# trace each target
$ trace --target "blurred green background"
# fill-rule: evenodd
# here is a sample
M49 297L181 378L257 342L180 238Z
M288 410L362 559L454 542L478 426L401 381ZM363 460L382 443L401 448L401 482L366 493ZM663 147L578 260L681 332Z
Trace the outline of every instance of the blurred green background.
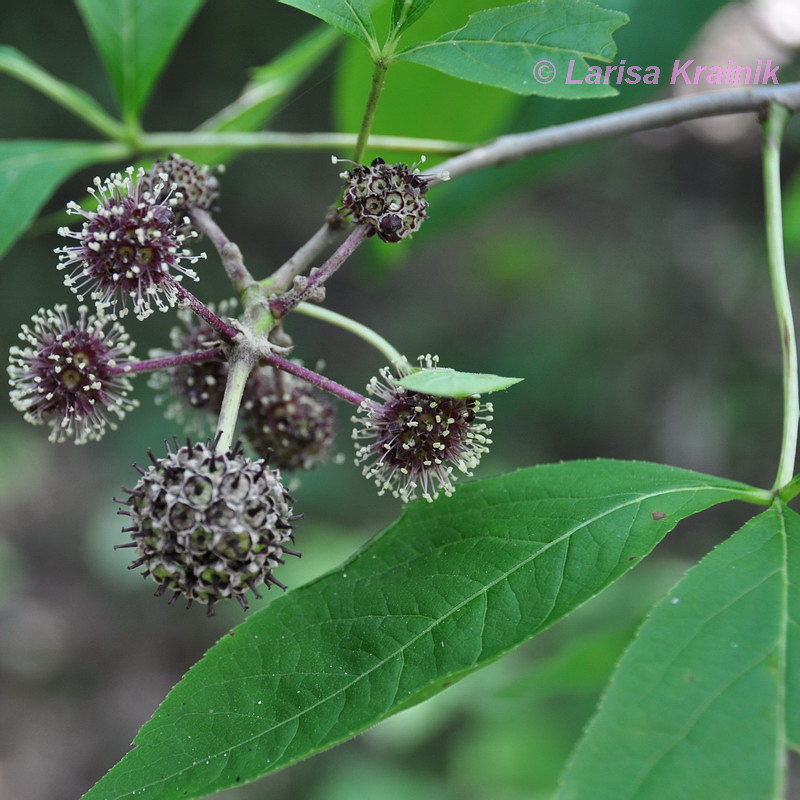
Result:
M758 125L747 115L576 148L469 177L431 192L430 220L413 242L391 247L370 241L329 286L327 306L374 327L408 356L435 351L449 367L525 377L524 382L495 397L494 446L479 470L485 476L540 462L598 456L659 461L769 486L777 464L780 429L780 355L764 256ZM5 399L0 402L0 800L75 799L125 752L135 732L185 670L242 616L239 607L221 608L213 620L151 598L153 586L129 571L112 497L137 477L129 465L178 429L162 419L144 380L138 382L141 407L100 443L79 448L48 444L45 429L28 427ZM730 505L684 523L647 562L582 611L500 662L333 751L223 796L235 800L273 797L339 799L510 800L547 797L625 643L653 600L694 561L746 520L750 510ZM147 109L144 127L153 131L191 129L235 98L249 73L315 24L308 16L275 2L210 1L187 32ZM475 140L596 114L667 96L668 87L623 87L618 98L583 103L519 98L401 64L390 72L375 132ZM339 184L329 153L260 153L244 154L227 165L219 221L259 276L279 265L319 226ZM780 60L782 82L800 78L793 41L785 41L792 3L771 3L774 35L747 16L725 26L726 15L757 12L765 3L733 4L704 0L656 4L640 0L608 0L601 4L630 12L632 22L616 34L620 55L630 63L668 65L681 54ZM301 477L297 507L305 513L296 535L304 559L287 566L281 578L293 587L333 567L398 515L398 501L378 497L353 465L347 409L342 408L338 450L346 459ZM55 268L56 214L69 199L80 200L97 168L72 177L45 206L44 219L0 263L0 341L5 352L37 307L72 301ZM72 5L51 0L31 0L0 12L1 43L16 46L49 71L88 90L114 110L111 89ZM353 130L369 85L368 63L348 44L325 59L273 119L273 130ZM358 390L383 363L380 355L342 331L300 316L287 322L299 358ZM0 138L91 138L93 132L29 88L0 75ZM493 6L492 2L437 0L416 35L430 37L463 24L469 11ZM141 356L166 342L173 316L156 314L143 323L127 322ZM791 185L787 221L790 277L797 272L800 240L800 186ZM216 302L229 294L212 255L195 290L202 299ZM791 125L783 159L789 177L800 157L800 126Z

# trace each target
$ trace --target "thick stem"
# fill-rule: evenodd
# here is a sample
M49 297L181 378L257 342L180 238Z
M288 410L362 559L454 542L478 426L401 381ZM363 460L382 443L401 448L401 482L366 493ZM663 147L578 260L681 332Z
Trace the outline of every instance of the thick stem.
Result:
M269 306L274 317L279 318L285 315L301 302L323 287L325 283L342 265L352 254L358 246L368 235L370 229L367 225L361 224L355 226L347 238L320 268L312 271L308 278L301 287L297 287L283 295L270 301Z
M209 212L202 209L191 209L190 216L193 222L210 240L219 254L224 268L236 292L240 294L256 282L245 265L240 248L228 238L215 221Z
M230 363L225 391L217 426L217 449L221 452L225 452L231 448L240 406L246 384L254 365L249 356L236 359Z
M778 491L790 482L794 473L800 418L800 405L798 390L798 362L796 338L784 257L783 242L780 173L780 153L782 136L791 113L785 107L776 103L770 103L765 121L762 153L768 265L781 342L783 382L783 428L779 464L773 490Z
M378 59L375 63L370 90L357 140L353 159L357 164L361 163L368 143L372 125L384 83L388 66L383 59Z
M178 354L156 359L151 359L117 365L108 370L113 374L129 374L168 369L189 364L213 361L221 361L225 359L225 354L223 348L212 348L207 350L197 351L192 353Z
M226 343L231 344L235 341L239 334L237 330L223 321L217 316L187 289L180 283L174 281L174 286L178 295L181 304L187 307L194 313L206 322Z
M262 359L261 363L289 373L326 391L355 406L361 406L364 402L368 402L364 396L336 382L273 353L268 355Z
M392 346L390 342L369 327L350 318L319 305L304 302L297 305L295 310L300 313L330 323L350 332L359 337L381 352L390 364L411 371L412 367L404 356Z

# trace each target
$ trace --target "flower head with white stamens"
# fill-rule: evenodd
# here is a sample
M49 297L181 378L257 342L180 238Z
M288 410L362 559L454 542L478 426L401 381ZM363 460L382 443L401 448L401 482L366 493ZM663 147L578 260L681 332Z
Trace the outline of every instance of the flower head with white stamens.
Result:
M164 310L176 304L178 299L175 283L186 276L196 281L197 275L183 262L195 263L205 255L196 256L183 248L185 237L178 232L175 216L168 200L170 191L161 184L151 185L142 179L144 171L140 169L136 174L131 166L124 175L117 173L102 181L97 177L89 191L97 202L96 211L86 211L73 201L67 205L68 213L83 215L85 221L78 232L62 226L58 231L60 235L77 240L77 246L57 248L60 270L71 269L64 282L81 300L87 296L95 302L99 313L113 315L118 304L124 306L119 315L126 314L125 304L130 300L137 318L144 319L156 309Z

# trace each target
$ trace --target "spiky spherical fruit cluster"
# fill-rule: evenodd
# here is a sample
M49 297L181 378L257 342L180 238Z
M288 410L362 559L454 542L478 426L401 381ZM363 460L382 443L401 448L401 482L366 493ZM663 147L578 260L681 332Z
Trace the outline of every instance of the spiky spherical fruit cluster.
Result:
M415 233L427 217L426 210L428 203L424 197L430 182L415 169L411 169L404 162L388 166L382 158L375 158L370 166L358 165L341 175L348 182L343 197L343 209L350 214L354 222L368 224L371 229L370 235L377 234L384 242L395 243Z
M174 450L167 445L167 456L157 459L151 454L152 466L145 470L138 467L141 477L126 499L117 501L128 507L120 512L130 514L131 526L125 529L132 537L139 556L130 567L142 566L159 585L157 596L172 589L174 601L181 594L190 600L209 604L209 614L213 613L213 603L224 598L235 598L246 609L245 592L249 589L259 598L258 587L263 584L286 587L271 574L282 563L284 553L299 555L286 546L292 539L292 499L282 484L279 471L268 469L265 461L246 458L238 448L224 452L216 452L212 441L179 447L176 441Z
M34 424L49 424L51 428L50 440L56 442L72 439L78 444L99 439L109 427L115 428L111 416L121 419L138 404L127 397L132 387L124 372L125 364L130 361L133 347L128 335L118 323L99 319L89 313L85 306L80 307L77 322L71 322L65 305L59 305L51 310L41 309L32 319L32 327L24 325L19 336L28 346L10 348L10 364L8 368L12 390L10 396L13 406L24 413L25 420Z
M149 385L158 393L155 401L166 406L165 417L185 421L187 408L205 412L215 415L219 414L224 394L228 371L228 362L219 359L183 364L167 370L156 371L150 376ZM220 346L219 337L209 325L187 310L182 310L177 314L182 325L173 327L170 334L172 351L158 349L150 351L150 357L155 359L210 350ZM217 308L209 303L209 309L222 315L228 315L236 303L224 301Z
M172 154L166 159L157 161L145 174L143 179L152 190L161 183L172 189L169 204L173 211L178 222L180 232L185 234L195 230L186 216L193 209L212 210L216 204L220 194L219 181L209 166L197 164L177 154Z
M175 283L185 276L196 280L196 273L182 262L196 263L201 256L195 256L183 248L185 237L178 232L175 217L168 201L168 190L161 184L152 187L142 179L144 170L134 174L133 168L128 168L125 175L117 173L102 182L98 177L88 190L97 202L97 209L89 213L73 202L67 205L68 213L80 214L85 220L80 231L72 231L65 227L59 228L59 234L79 241L77 246L59 248L59 269L73 268L63 282L82 300L87 293L96 304L99 312L112 311L130 301L138 318L143 319L153 312L153 305L163 311L177 303ZM128 310L121 307L120 316Z
M385 368L367 385L367 392L380 402L365 400L352 420L357 426L352 435L356 442L356 464L362 464L364 476L374 480L382 495L386 490L406 503L420 496L431 502L441 493L449 496L454 492L455 469L470 476L491 443L491 404L482 404L477 396L457 398L433 396L406 389L398 384L390 368ZM428 356L419 358L421 367L434 367L439 359Z
M309 470L329 457L335 439L335 410L333 404L306 382L287 373L263 367L252 374L245 390L243 409L243 435L258 456L269 459L270 464L286 470Z

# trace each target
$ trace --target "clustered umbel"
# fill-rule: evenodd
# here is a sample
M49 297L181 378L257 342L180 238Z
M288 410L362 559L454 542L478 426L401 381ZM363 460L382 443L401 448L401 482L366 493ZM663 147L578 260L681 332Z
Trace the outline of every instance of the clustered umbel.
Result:
M212 441L179 446L176 439L174 449L167 444L167 456L158 459L150 452L152 464L147 470L137 467L142 477L124 499L118 501L125 507L119 512L130 516L131 524L126 530L134 540L126 546L134 546L138 555L130 568L140 567L159 584L156 596L172 590L172 603L182 594L191 602L207 603L212 615L214 603L223 598L235 598L245 610L248 606L245 594L249 589L259 598L258 587L264 584L286 588L273 574L273 569L284 563L283 554L300 555L287 546L293 541L292 524L298 517L292 513L292 498L282 485L279 471L269 468L263 459L254 461L244 456L238 446L226 452L217 452Z
M152 371L151 385L163 394L168 416L186 422L185 409L220 416L217 439L181 446L177 437L161 459L149 454L152 463L120 502L130 519L130 541L121 546L137 549L132 568L142 566L164 592L212 607L221 599L234 598L247 609L246 593L263 585L285 587L272 573L292 550L293 499L281 482L281 471L309 470L330 457L335 435L335 408L319 387L359 407L355 418L356 460L380 488L405 501L452 494L456 470L469 475L487 449L491 406L473 397L439 397L405 389L388 367L368 384L369 399L286 358L269 337L280 314L256 318L273 301L246 269L233 245L210 216L219 196L219 182L211 169L173 154L147 170L131 168L94 183L89 191L97 206L93 212L69 202L67 212L83 217L80 230L58 229L75 244L59 248L59 269L68 271L64 283L80 299L94 300L95 314L82 304L73 323L64 304L38 312L20 334L25 346L10 349L11 401L30 423L51 426L50 441L74 440L78 445L99 438L138 403L128 398L134 373ZM326 281L367 234L394 243L415 233L427 216L425 195L433 178L401 163L389 165L377 157L370 166L355 165L341 176L347 181L340 210L361 226L316 273L294 276L296 287L309 288L303 299L322 299ZM189 265L200 259L184 247L186 240L200 236L195 224L210 237L235 285L247 286L244 322L221 318L179 283L185 278L198 278ZM134 361L130 338L116 319L132 306L137 318L181 304L180 325L171 332L171 350L154 350L147 361ZM228 448L237 409L244 437L257 459L244 456L241 443ZM228 362L253 368L249 375L230 372ZM436 358L420 357L421 367L434 368ZM228 315L234 302L222 302L217 312Z
M142 177L142 183L152 191L156 191L160 185L168 187L171 191L167 201L178 223L178 232L186 236L200 233L193 225L188 216L194 208L209 211L215 208L220 195L219 182L211 167L195 163L177 154L171 154L167 159L157 161Z
M270 464L284 470L309 470L329 457L335 439L335 410L333 404L306 382L289 374L268 368L262 368L252 373L245 390L243 406L243 435L256 454L269 460Z
M370 235L376 235L385 242L396 243L417 231L427 216L428 201L423 197L429 187L429 180L416 169L409 168L405 163L389 165L381 158L375 158L370 166L356 165L351 169L342 173L341 177L347 182L342 200L342 210L351 216L354 222L370 225Z
M107 429L116 427L111 416L121 419L138 404L127 397L132 387L123 370L126 363L130 361L133 346L128 335L119 323L90 315L85 305L79 308L77 321L71 322L65 305L58 305L52 310L41 309L32 319L32 327L24 324L19 336L28 345L22 348L15 346L10 349L10 364L8 368L11 387L10 398L15 408L23 412L26 420L33 424L49 424L51 428L50 441L59 442L72 438L77 445L99 439Z
M228 372L228 365L226 361L216 359L179 365L171 369L153 372L148 383L157 393L156 402L165 406L166 418L187 422L185 411L190 409L218 416L222 404ZM209 350L220 346L219 337L209 325L187 310L182 310L177 313L182 325L173 327L170 333L172 350L154 349L149 354L153 359ZM209 309L221 315L228 315L236 303L223 301L216 307L209 303Z
M363 464L363 475L374 480L382 495L386 490L406 503L421 496L430 502L441 493L450 496L454 490L455 469L470 476L490 444L491 428L486 424L491 420L492 405L482 404L477 396L456 398L434 396L406 389L398 384L391 369L387 367L380 370L380 378L372 378L366 391L380 402L366 400L352 419L357 426L353 433L356 444L356 464ZM436 367L437 357L425 356L419 359L421 368Z
M196 256L183 247L186 237L178 232L176 219L169 202L169 187L146 180L143 168L136 172L130 166L125 174L115 173L103 182L98 177L88 190L97 202L96 211L86 211L73 201L67 205L68 213L81 215L85 220L80 230L74 231L62 226L58 231L60 235L77 240L77 246L59 248L59 269L71 269L64 282L82 301L87 294L95 303L99 313L115 313L117 306L130 301L138 318L143 320L153 312L153 306L163 311L176 304L178 296L175 284L185 277L196 279L196 273L182 262L196 263L204 255ZM124 315L128 309L121 308L119 314Z

